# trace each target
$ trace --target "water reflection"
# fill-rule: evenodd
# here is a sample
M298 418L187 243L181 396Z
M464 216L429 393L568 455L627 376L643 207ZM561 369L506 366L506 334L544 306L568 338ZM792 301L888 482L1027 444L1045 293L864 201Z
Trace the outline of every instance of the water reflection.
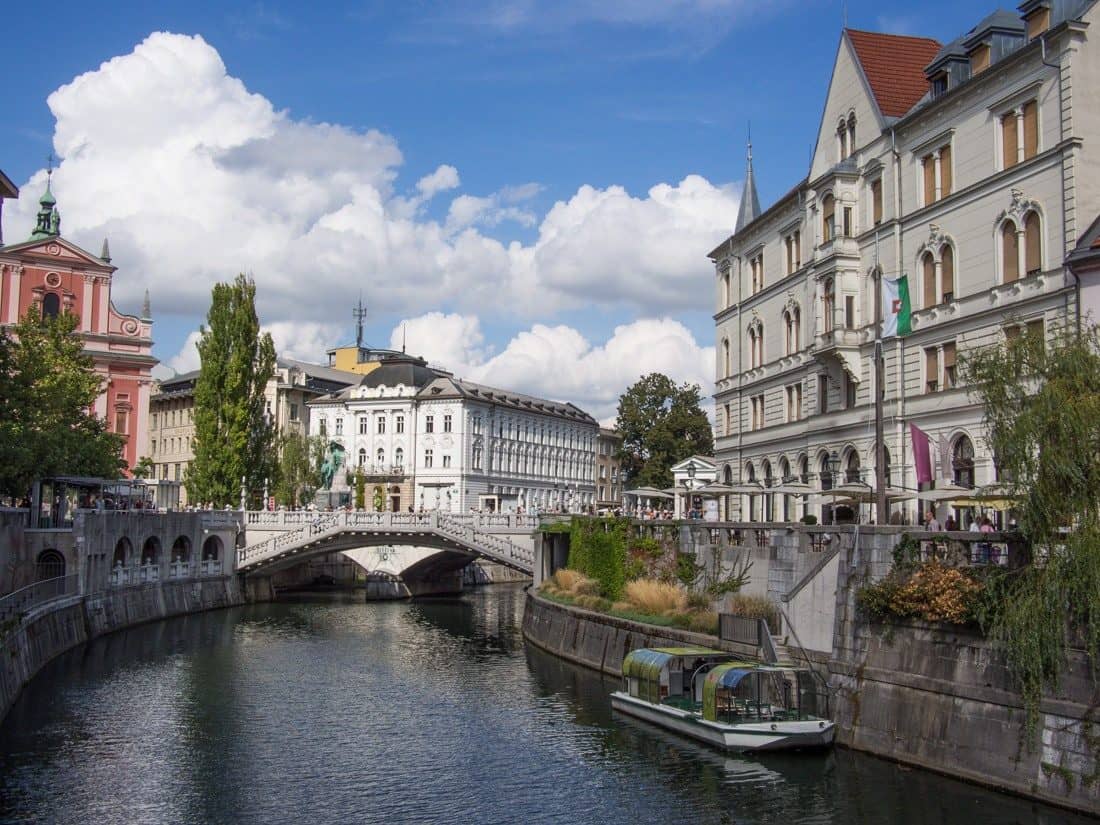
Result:
M710 822L962 823L1085 822L1039 806L841 750L826 754L751 758L727 755L611 712L607 696L617 682L525 646L521 637L523 594L521 587L493 587L455 599L365 604L357 597L337 596L220 611L144 626L99 640L52 663L34 680L0 729L0 821L98 823L165 822L567 822Z

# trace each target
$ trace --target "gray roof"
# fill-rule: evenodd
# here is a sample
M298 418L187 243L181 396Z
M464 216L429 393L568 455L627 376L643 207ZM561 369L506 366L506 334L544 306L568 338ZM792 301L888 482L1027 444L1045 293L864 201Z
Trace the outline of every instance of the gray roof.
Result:
M424 366L422 359L410 357L402 361L383 362L380 366L365 375L355 375L356 382L317 400L323 402L346 400L352 397L353 390L358 387L368 387L372 388L382 386L395 387L399 385L421 388L438 378L451 375L443 371Z
M1076 264L1092 264L1100 262L1100 214L1097 217L1079 239L1077 244L1067 258L1067 262L1072 266Z
M440 376L420 391L417 397L421 399L440 398L460 398L481 401L496 405L531 413L558 416L596 425L596 419L569 402L556 402L510 391L490 387L448 376Z
M738 233L761 214L761 208L755 184L752 162L751 142L749 141L747 155L747 171L736 223L734 233Z
M332 385L328 387L316 387L330 390L358 383L362 376L358 373L339 370L329 367L287 358L277 358L277 366L284 369L296 369L306 375L308 379L314 379L307 382L307 387L315 385L319 383Z
M978 42L987 34L993 31L1020 33L1026 31L1026 25L1017 12L1004 9L997 9L978 23L963 39L965 45L970 46Z
M968 35L963 35L953 40L941 48L934 58L928 65L926 71L946 60L953 59L968 60L968 51L964 45L964 42Z
M5 198L18 198L19 194L18 188L0 169L0 199Z

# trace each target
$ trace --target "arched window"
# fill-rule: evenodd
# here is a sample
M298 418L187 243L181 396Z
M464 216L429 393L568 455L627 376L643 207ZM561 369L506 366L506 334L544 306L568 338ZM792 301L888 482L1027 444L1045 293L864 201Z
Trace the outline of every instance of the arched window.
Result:
M39 553L36 560L35 573L36 582L65 576L65 560L62 554L55 549L46 549Z
M1027 276L1041 272L1042 264L1041 229L1039 215L1033 211L1027 214L1025 221L1024 241L1025 245L1025 263Z
M1019 269L1019 242L1015 224L1007 220L1003 225L1001 231L1002 257L1002 282L1007 284L1018 280L1020 276Z
M395 451L395 465L399 468L403 468L404 464L404 453L403 448L399 447Z
M942 283L941 288L942 302L947 303L954 299L954 256L953 249L949 244L943 247L941 254L941 279Z
M798 480L807 485L809 482L808 458L804 456L799 460L798 467Z
M843 161L848 155L848 134L846 121L842 118L839 122L837 128L838 154L838 161Z
M733 481L733 474L731 465L726 465L723 472L723 483L728 485L732 485Z
M202 561L215 561L219 560L222 550L222 543L220 537L211 535L204 541L202 549Z
M385 462L385 452L383 448L378 448L376 454L376 458L377 466L380 470L384 466Z
M727 377L732 375L731 362L731 352L730 343L728 338L724 338L722 342L721 355L722 359L721 368L721 377Z
M748 508L747 521L755 521L755 496L749 493L748 498ZM751 483L756 482L756 474L755 469L751 462L746 465L745 476L746 482Z
M835 308L835 286L833 278L829 278L824 281L823 302L823 328L826 333L832 332L834 326Z
M833 476L829 459L829 456L826 454L821 456L819 464L819 474L820 486L822 490L829 490L833 488Z
M785 330L785 355L791 355L797 352L800 347L799 343L800 333L800 311L798 307L792 307L784 312Z
M848 141L848 156L854 155L856 144L856 118L854 112L849 115L847 123Z
M42 312L43 318L50 317L58 317L60 310L60 297L55 293L51 292L45 294L42 303Z
M928 308L937 305L936 293L935 272L935 266L934 259L931 252L926 252L922 257L923 308Z
M190 539L186 536L181 535L174 541L171 552L171 561L190 562L191 546Z
M359 466L363 466L366 464L366 460L367 452L365 448L360 448L358 452L358 462Z
M732 302L731 279L730 270L726 269L722 274L722 291L723 301L722 306L726 307L730 306Z
M779 462L780 483L786 483L792 480L791 477L790 464L784 456ZM781 496L782 504L782 520L788 522L792 520L791 511L791 496L787 495Z
M823 242L830 242L834 236L835 201L831 193L825 195L822 201L822 234Z
M845 483L860 483L860 462L859 455L853 450L849 455L846 464Z
M112 567L123 567L127 566L132 555L132 544L128 538L122 537L117 541L112 560Z
M159 564L161 547L159 541L155 536L151 536L145 542L142 547L141 562L142 565L153 564L151 565Z
M952 460L953 480L956 485L968 488L974 488L974 452L972 443L968 436L962 435L955 442L952 452Z

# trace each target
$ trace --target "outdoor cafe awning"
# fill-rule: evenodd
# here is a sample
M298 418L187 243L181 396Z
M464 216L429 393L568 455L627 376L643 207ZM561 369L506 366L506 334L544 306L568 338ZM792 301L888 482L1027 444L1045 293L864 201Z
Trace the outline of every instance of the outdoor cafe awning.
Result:
M870 486L859 484L844 484L831 489L821 491L821 495L827 499L834 497L841 499L862 503L870 503L876 501L876 491ZM886 492L887 501L897 501L918 498L917 491L906 490L899 488L887 487Z
M672 495L656 488L646 487L642 487L631 490L624 491L624 495L633 496L638 498L661 499L673 499Z

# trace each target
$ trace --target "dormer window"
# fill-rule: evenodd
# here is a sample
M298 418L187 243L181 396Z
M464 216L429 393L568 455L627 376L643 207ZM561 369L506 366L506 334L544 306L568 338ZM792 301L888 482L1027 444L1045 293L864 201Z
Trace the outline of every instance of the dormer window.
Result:
M969 54L972 75L976 76L983 71L989 68L991 57L991 46L987 43L983 43L975 47Z
M1029 41L1038 37L1050 28L1051 14L1050 8L1041 6L1038 6L1024 17L1027 27L1027 36Z
M930 87L931 95L934 99L948 92L948 76L947 72L941 72L930 79Z

